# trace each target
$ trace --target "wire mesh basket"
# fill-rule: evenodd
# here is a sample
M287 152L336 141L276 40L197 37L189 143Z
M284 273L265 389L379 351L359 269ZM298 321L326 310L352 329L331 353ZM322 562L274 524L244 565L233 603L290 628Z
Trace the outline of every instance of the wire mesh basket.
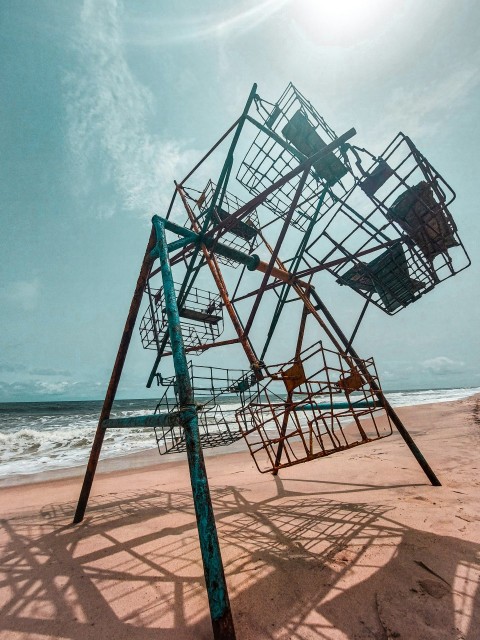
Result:
M338 262L330 270L337 278L337 283L349 286L389 314L394 314L418 299L442 281L466 268L470 262L448 207L456 196L449 186L406 136L399 134L380 157L370 161L370 166L347 194L337 197L323 212L322 224L306 251L308 258L320 264Z
M392 433L391 423L372 388L372 384L378 385L378 378L373 359L354 362L345 355L325 348L318 342L302 351L298 358L278 366L274 373L270 373L268 381L236 412L236 419L258 469L262 473L308 461L388 436Z
M291 83L274 106L258 98L257 109L262 109L264 117L263 128L257 135L247 152L237 172L237 178L252 194L256 195L262 192L306 159L322 149L338 137L315 109ZM306 228L314 215L321 192L326 185L332 187L337 184L351 171L349 159L342 149L337 149L322 157L313 164L304 186L292 220L292 225L302 231ZM265 200L265 205L270 208L276 217L284 218L289 208L300 180L299 175L275 191Z
M251 397L256 383L256 378L252 372L199 365L193 366L189 361L189 372L192 386L197 405L197 412L201 445L204 449L230 445L242 438L242 434L235 419L235 410ZM186 442L184 428L180 424L172 426L154 428L160 455L186 452ZM175 377L167 378L157 375L157 383L166 388L156 408L156 413L163 412L171 413L179 410L179 400Z
M448 208L456 196L453 190L420 152L409 137L399 133L382 155L380 162L388 164L393 175L374 193L374 198L389 220L403 233L407 235L409 242L420 250L427 261L433 265L439 282L467 267L470 263L467 255L457 231L457 227ZM365 183L359 185L365 189Z
M184 301L179 307L179 314L183 340L185 347L196 347L213 342L223 333L223 306L220 294L196 288L191 287ZM161 345L164 340L168 340L168 321L163 288L155 289L148 287L146 292L148 296L148 306L141 320L139 327L142 345L146 349L160 350ZM180 289L180 285L175 285L176 291Z
M190 200L194 202L193 211L197 221L202 227L207 214L211 214L211 220L209 228L213 228L242 207L245 203L232 193L225 191L219 200L213 205L216 188L216 184L210 180L202 192L190 188L185 191ZM221 243L248 254L259 244L258 230L260 226L257 212L254 208L243 220L237 222L226 232L221 235ZM221 263L234 268L239 266L238 262L216 253L217 260Z

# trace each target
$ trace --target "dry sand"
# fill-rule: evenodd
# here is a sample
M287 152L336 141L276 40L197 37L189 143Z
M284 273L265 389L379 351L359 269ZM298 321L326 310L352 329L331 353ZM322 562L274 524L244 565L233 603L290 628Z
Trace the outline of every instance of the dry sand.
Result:
M207 465L238 640L327 638L331 639L476 640L480 639L480 501L480 395L461 401L399 409L399 413L444 486L432 487L398 435L323 459L283 470L277 478L258 474L247 452L207 457ZM0 489L1 535L0 639L4 640L57 638L86 639L203 639L212 638L186 460L167 463L162 459L153 466L97 474L86 518L81 525L70 525L82 479L78 477Z

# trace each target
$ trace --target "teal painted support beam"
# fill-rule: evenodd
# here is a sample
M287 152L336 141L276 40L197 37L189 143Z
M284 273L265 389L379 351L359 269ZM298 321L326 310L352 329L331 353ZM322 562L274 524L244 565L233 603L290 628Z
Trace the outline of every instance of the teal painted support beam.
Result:
M103 421L102 424L103 429L112 428L145 428L168 427L179 426L181 423L181 412L172 412L137 416L132 416L120 418L110 418Z
M238 263L246 266L249 271L255 271L260 263L260 257L256 254L246 254L234 248L212 240L212 238L205 238L202 242L215 254L217 254L229 259L233 260Z
M197 244L203 243L209 249L214 253L235 261L246 266L248 270L255 271L260 263L260 257L256 254L250 255L219 242L210 237L206 237L202 235L155 215L152 219L152 223L158 236L159 225L163 225L165 229L183 237L185 241ZM175 242L168 245L168 251L175 243ZM156 256L156 248L152 252L152 256Z
M167 230L172 232L183 237L184 238L189 240L194 243L198 243L200 239L200 234L192 230L168 220L167 220L155 214L152 218L152 223L155 229L157 236L161 233L161 224ZM152 251L157 252L156 248Z
M170 243L169 242L168 248L168 252L170 253L179 249L181 249L186 246L192 242L190 238L181 238L177 240Z
M216 528L204 460L201 446L196 408L182 337L176 294L168 256L168 250L165 235L165 226L159 217L154 217L154 226L156 237L155 253L160 260L171 347L181 410L181 421L184 428L191 483L196 516L213 630L215 640L235 640L235 633Z

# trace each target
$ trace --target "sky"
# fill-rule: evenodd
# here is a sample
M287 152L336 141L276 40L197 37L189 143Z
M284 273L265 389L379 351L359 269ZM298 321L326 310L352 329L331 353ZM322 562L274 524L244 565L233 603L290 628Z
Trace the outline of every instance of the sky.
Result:
M359 144L378 152L400 131L407 133L458 194L451 210L473 265L391 318L376 308L370 309L356 340L357 351L366 357L374 356L385 389L438 388L480 385L478 325L479 300L480 228L476 190L479 170L480 60L480 4L473 0L273 0L197 1L59 0L0 0L0 134L2 157L0 166L1 246L0 315L0 402L103 398L148 237L151 215L164 213L174 186L239 115L254 81L261 96L274 103L291 80L338 133L355 126ZM143 352L136 332L119 391L119 397L149 397L145 384L152 362L152 352ZM328 301L340 322L351 327L362 300L352 292L338 294L332 283Z

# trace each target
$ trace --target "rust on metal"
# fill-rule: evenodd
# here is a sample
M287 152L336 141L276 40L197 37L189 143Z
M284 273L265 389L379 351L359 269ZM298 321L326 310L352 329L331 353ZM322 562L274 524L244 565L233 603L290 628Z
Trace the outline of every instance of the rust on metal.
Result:
M361 326L366 324L367 309L395 315L471 264L450 211L456 193L407 136L400 132L379 156L354 145L355 128L338 135L291 82L275 104L261 98L254 84L240 116L176 186L168 208L152 218L153 225L100 416L74 520L83 520L106 429L141 427L152 428L160 455L185 452L188 458L214 636L218 640L232 640L235 636L203 458L203 449L229 445L243 438L259 471L277 474L279 470L383 439L396 428L433 486L441 484L385 395L372 358L362 359L352 345ZM109 418L141 303L146 300L139 326L141 344L156 353L146 388L156 382L159 392L152 414L122 418ZM325 302L320 274L328 274L363 304L349 340ZM205 171L215 166L219 168L205 185ZM212 364L202 359L213 353L222 355Z

